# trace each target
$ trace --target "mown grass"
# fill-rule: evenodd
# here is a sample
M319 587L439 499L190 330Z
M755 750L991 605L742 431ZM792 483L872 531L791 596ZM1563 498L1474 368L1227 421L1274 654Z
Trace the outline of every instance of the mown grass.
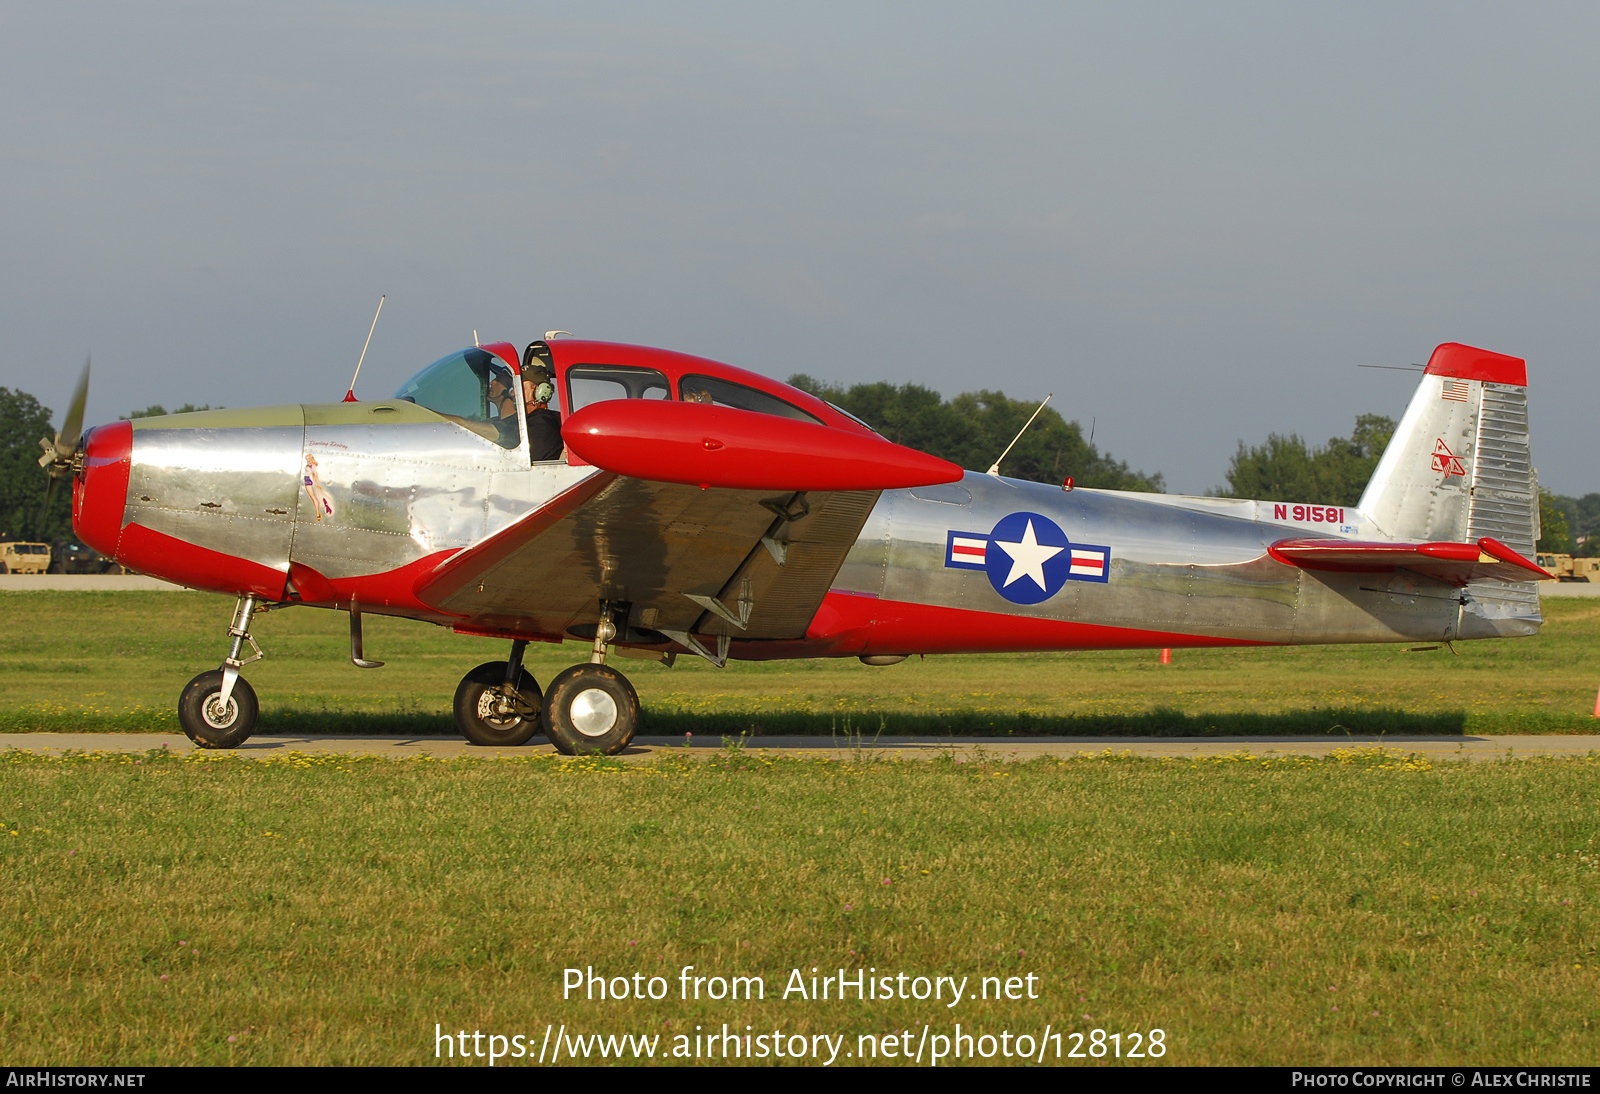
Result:
M619 658L642 697L646 734L748 734L1185 735L1556 733L1592 732L1597 677L1592 656L1600 637L1600 602L1547 599L1547 625L1536 638L1459 644L1457 649L1408 654L1400 645L1174 651L1172 665L1160 665L1155 651L931 657L874 669L850 659L731 664L720 671L692 657L671 668ZM188 678L219 663L231 604L223 598L193 593L40 593L0 593L0 731L176 731L175 700ZM385 669L365 671L350 666L345 615L297 607L260 616L255 631L269 656L245 670L262 700L261 733L451 734L450 705L458 680L472 665L505 657L505 643L457 636L431 625L368 616L367 655L389 662ZM541 682L587 655L580 643L530 646L528 663Z
M1170 1064L1590 1064L1600 1021L1600 848L1596 844L1600 759L1438 765L1361 748L1327 759L1160 761L1105 757L1021 764L782 761L730 750L709 760L384 761L301 755L264 763L211 755L42 758L0 753L0 954L0 1036L9 1064L310 1063L434 1063L436 1027L541 1037L548 1022L578 1032L673 1034L699 1027L843 1033L948 1030L1165 1030ZM775 999L792 968L937 975L1040 976L1037 1001L840 1003ZM562 969L592 966L608 975L662 974L674 992L665 1002L561 1000ZM684 964L704 975L764 975L766 1002L679 1002L676 977Z

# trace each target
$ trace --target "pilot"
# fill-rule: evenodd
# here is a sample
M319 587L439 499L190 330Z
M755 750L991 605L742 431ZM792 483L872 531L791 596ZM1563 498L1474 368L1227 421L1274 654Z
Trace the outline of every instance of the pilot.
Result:
M561 419L559 413L549 408L548 404L554 396L554 388L549 371L539 365L527 370L522 377L524 400L528 409L528 432L530 444L530 459L534 462L559 460L562 454Z
M511 380L509 372L498 368L491 371L487 387L490 411L493 423L499 434L499 440L503 447L515 447L519 440L516 402L511 389Z
M713 398L710 392L702 387L685 385L682 388L682 401L706 404L713 404Z

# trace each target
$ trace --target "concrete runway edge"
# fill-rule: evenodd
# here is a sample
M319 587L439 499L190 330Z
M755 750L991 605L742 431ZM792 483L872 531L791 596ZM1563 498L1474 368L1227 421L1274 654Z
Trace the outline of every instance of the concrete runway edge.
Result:
M751 738L742 745L750 753L799 758L933 759L949 753L959 760L1023 761L1038 757L1112 753L1154 758L1200 758L1246 752L1260 757L1295 755L1324 756L1342 748L1382 746L1402 754L1419 754L1431 760L1501 760L1506 758L1600 756L1600 734L1437 737L1315 737L1101 738L1079 737L987 738L886 737L860 740L791 736ZM256 735L231 754L244 758L268 759L298 752L400 759L425 755L440 758L512 758L554 753L554 748L540 737L528 745L512 748L482 748L452 737L398 737L319 735L283 736ZM182 734L99 734L27 733L0 735L0 752L13 748L56 756L66 751L135 753L164 748L183 753L197 750ZM725 746L724 738L640 736L622 757L628 760L647 760L669 754L710 757Z

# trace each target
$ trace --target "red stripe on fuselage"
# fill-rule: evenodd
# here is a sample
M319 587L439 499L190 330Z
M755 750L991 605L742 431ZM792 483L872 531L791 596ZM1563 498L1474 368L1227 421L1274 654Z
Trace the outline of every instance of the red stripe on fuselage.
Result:
M1277 644L1251 640L1080 623L1069 621L1010 615L887 600L829 592L802 642L734 642L733 655L741 659L760 660L795 657L876 654L1025 652L1067 650L1257 646Z
M135 523L130 523L121 530L115 557L130 569L195 588L238 595L250 594L271 601L282 599L287 578L286 572L251 561L202 547Z

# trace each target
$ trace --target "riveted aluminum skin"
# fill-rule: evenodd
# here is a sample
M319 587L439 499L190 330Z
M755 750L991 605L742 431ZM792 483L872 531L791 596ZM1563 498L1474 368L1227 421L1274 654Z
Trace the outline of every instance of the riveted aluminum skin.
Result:
M129 485L122 523L135 523L191 543L287 572L293 539L304 426L300 406L239 413L209 412L134 420Z
M411 403L292 406L197 413L135 420L129 488L123 518L190 543L287 572L291 561L306 564L329 578L369 575L396 569L433 553L470 546L596 471L555 462L529 466L526 444L508 450Z
M510 450L404 401L363 405L360 418L343 411L343 406L308 407L292 558L331 578L355 577L399 568L426 556L473 545L595 471L556 463L529 465L526 444ZM334 512L320 511L314 492L303 485L311 467Z
M1272 542L1311 530L1326 531L1327 524L1270 519L1273 503L1079 489L1068 492L1042 484L968 473L959 485L884 492L834 583L834 590L903 602L1110 627L1159 630L1181 635L1281 644L1433 640L1472 636L1533 634L1538 619L1494 615L1473 593L1418 575L1313 573L1279 563L1267 553ZM953 531L984 535L1009 513L1035 512L1056 522L1072 541L1110 546L1108 581L1067 581L1053 597L1033 605L1012 603L999 595L985 572L947 566L948 537ZM1337 529L1347 539L1379 534L1365 516L1354 508L1340 511L1346 519Z

